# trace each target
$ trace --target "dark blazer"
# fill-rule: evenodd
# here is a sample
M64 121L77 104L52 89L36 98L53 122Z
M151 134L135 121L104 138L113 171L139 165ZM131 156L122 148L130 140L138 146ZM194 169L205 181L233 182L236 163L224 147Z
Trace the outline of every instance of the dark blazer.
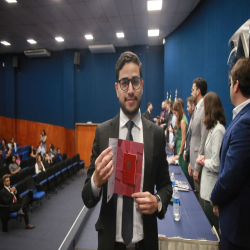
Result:
M167 110L166 109L164 116L164 120L161 121L161 124L166 124L163 128L165 131L166 129L170 124L172 119L172 112Z
M154 121L151 114L149 113L148 109L147 109L144 114L143 114L145 118L152 122L154 122Z
M242 247L249 248L250 224L250 164L249 166L250 158L250 104L248 104L238 113L225 132L222 142L220 156L219 176L211 195L212 204L219 205L219 214L221 231L222 235L234 244Z
M145 245L146 250L158 249L158 238L157 217L163 219L172 195L172 191L171 182L169 177L168 164L166 160L164 131L158 126L149 121L144 116L143 115L142 117L144 148L144 158L145 158L143 191L148 191L153 194L155 185L158 194L161 198L163 207L160 213L155 213L151 215L143 215L143 225ZM95 169L95 161L102 151L108 147L109 138L119 138L119 115L118 115L111 120L105 122L97 127L92 150L91 163L87 174L87 178L82 192L82 196L84 203L88 208L92 208L99 202L100 198L94 198L91 188L91 177ZM98 233L98 250L114 249L115 244L116 226L116 201L113 196L111 200L107 203L107 181L102 187L102 203L99 218L95 226Z
M187 161L188 163L190 159L190 148L191 132L191 126L190 126L187 132L186 137L186 148L184 149L185 151L185 158ZM193 115L192 118L193 120Z
M0 192L0 198L3 205L9 205L10 207L10 211L14 210L13 209L13 196L4 186ZM16 196L17 198L17 195Z

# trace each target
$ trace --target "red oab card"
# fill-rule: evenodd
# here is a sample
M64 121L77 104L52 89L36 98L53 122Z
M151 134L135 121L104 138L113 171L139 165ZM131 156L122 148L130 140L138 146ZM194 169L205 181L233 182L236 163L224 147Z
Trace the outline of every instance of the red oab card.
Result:
M134 154L124 153L123 162L123 166L122 181L123 183L127 183L130 184L135 185L135 180L136 166L136 162L137 156Z

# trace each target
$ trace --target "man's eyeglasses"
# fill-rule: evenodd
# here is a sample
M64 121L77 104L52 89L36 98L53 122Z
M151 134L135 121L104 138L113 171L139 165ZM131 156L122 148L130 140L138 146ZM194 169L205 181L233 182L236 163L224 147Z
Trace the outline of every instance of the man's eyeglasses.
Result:
M142 78L137 77L133 77L132 79L127 78L123 78L119 80L118 79L118 83L119 83L121 88L123 91L127 91L129 87L129 83L131 82L133 89L136 90L140 89L142 81Z

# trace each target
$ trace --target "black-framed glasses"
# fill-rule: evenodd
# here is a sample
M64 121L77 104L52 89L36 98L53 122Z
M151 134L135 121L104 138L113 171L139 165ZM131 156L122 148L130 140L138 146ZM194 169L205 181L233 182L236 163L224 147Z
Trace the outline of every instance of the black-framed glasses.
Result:
M118 83L119 83L121 88L123 91L127 91L129 87L129 83L131 82L133 89L136 90L140 89L142 81L142 78L137 77L133 77L132 79L127 78L123 78L119 80L118 79Z

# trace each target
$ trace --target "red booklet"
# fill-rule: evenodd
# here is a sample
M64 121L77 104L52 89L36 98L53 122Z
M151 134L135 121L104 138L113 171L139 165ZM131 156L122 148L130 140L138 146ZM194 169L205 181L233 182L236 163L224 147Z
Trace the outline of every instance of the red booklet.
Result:
M132 193L140 192L141 186L142 168L143 158L144 144L131 141L123 140L121 139L109 138L109 144L112 148L113 155L114 171L110 177L108 181L108 187L107 202L110 200L114 193L131 197Z
M137 156L134 154L124 153L123 162L123 166L122 181L123 183L127 183L130 184L135 185L135 180L136 166L136 162Z

